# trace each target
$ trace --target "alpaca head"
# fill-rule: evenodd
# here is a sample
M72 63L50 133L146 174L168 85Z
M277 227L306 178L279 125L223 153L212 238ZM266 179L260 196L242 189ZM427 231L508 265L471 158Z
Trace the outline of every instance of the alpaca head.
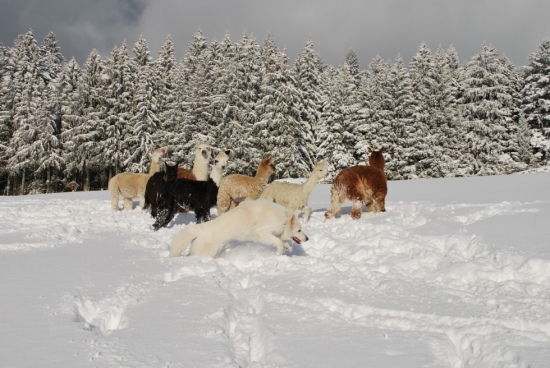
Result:
M214 160L214 166L216 167L222 172L226 169L230 151L228 150L226 151L220 151L217 155Z
M160 158L167 152L166 148L160 148L156 149L152 149L152 157L151 159L153 163L158 163L160 162Z
M265 174L270 175L274 172L275 172L275 167L272 156L267 158L263 159L260 163L258 168L257 175L261 173Z
M176 179L178 170L178 164L176 163L168 164L170 163L166 162L166 172L165 181Z
M197 142L197 144L195 147L195 161L199 158L205 161L209 161L211 157L211 148L208 142Z
M385 159L383 155L383 152L384 148L379 149L381 150L375 151L374 149L370 148L369 147L369 152L370 150L371 154L369 158L369 165L376 168L383 170L385 166Z
M312 173L313 176L314 174L317 179L325 178L328 174L328 165L326 161L316 162Z

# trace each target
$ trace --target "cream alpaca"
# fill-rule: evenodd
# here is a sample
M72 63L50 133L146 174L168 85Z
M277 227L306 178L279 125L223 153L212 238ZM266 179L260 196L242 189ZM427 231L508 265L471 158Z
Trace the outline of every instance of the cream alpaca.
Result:
M181 168L178 169L178 178L187 178L185 179L204 181L208 180L208 175L209 163L211 156L211 150L209 142L198 143L195 147L195 154L193 166L192 170Z
M273 182L266 187L262 193L260 198L285 206L289 214L296 210L300 210L303 211L303 220L305 224L308 220L311 209L308 205L308 199L312 190L319 180L325 177L328 173L327 162L320 162L315 164L314 169L305 183L301 184L296 184L280 182Z
M235 174L229 175L223 178L221 182L217 197L218 205L218 216L221 216L225 212L235 207L241 202L247 199L257 199L265 187L269 177L275 170L273 159L270 157L262 160L258 167L255 177L250 177L245 175Z
M118 211L118 206L119 194L122 195L124 202L124 209L127 211L132 209L132 198L139 198L140 204L140 208L143 209L145 201L145 193L147 182L152 175L159 171L160 165L160 157L166 153L166 148L152 150L151 166L148 174L138 173L130 173L126 172L115 175L109 182L108 187L111 193L112 199L111 205L113 210Z

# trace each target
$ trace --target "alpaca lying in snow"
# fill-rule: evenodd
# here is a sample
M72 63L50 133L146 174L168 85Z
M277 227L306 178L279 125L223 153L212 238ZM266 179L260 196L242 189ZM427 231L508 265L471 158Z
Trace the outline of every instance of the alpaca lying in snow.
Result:
M114 176L109 182L108 187L111 193L112 199L111 206L113 210L118 211L118 206L119 194L123 196L124 202L124 209L127 211L132 209L132 198L139 198L140 208L144 208L146 186L149 179L154 174L160 170L160 159L162 155L166 154L166 149L162 148L158 149L152 150L151 166L148 174L140 173L121 173Z
M180 208L194 211L196 216L196 224L210 220L210 209L216 205L218 190L223 172L227 164L229 151L222 151L216 156L214 166L207 181L196 181L187 179L179 178L165 182L161 178L157 178L158 192L158 200L156 221L153 226L155 230L168 225L175 216Z
M305 224L308 220L311 209L308 205L308 200L312 190L319 180L325 177L328 173L327 162L320 162L315 164L314 169L305 183L301 184L296 184L280 182L274 182L270 184L265 188L260 197L286 207L288 212L291 213L297 210L303 211L303 220Z
M146 187L145 196L144 211L151 205L151 214L153 217L157 217L157 207L158 187L157 183L159 179L165 181L176 179L178 171L178 164L170 165L166 164L165 163L166 168L165 172L160 171L154 174L148 181Z
M275 170L272 157L269 157L262 160L258 167L255 177L250 177L245 175L235 174L229 175L223 178L221 182L217 198L218 204L218 216L221 216L225 212L235 207L241 202L247 199L257 199L265 187L269 177Z
M341 205L346 199L352 201L352 209L350 214L353 219L358 219L361 217L363 204L366 204L366 208L367 212L385 212L385 198L387 194L387 179L383 170L385 165L385 161L382 148L378 152L370 148L371 154L369 160L370 166L363 165L359 165L344 169L335 177L331 190L331 209L325 213L325 218L329 219L341 213Z
M201 143L197 143L195 147L195 156L192 170L182 168L178 168L177 178L183 178L191 180L195 180L206 181L208 177L209 162L211 157L211 148L209 142L203 142Z

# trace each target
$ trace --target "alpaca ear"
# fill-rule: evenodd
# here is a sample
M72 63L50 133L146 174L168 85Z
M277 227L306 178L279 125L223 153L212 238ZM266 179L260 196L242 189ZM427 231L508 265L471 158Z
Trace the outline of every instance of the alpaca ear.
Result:
M374 151L375 150L371 147L368 148L368 149L370 153L373 153Z
M384 152L384 148L382 147L379 151L380 153Z

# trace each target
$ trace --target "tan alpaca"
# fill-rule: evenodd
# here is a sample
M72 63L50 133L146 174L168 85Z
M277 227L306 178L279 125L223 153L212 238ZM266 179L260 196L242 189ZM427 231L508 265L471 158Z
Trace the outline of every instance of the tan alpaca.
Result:
M159 171L160 165L160 157L166 153L166 148L152 150L151 166L148 174L138 173L130 173L126 172L115 175L109 182L108 187L111 193L112 199L111 205L113 210L117 211L118 207L119 193L124 198L124 209L127 211L132 209L132 198L139 198L140 204L140 208L143 209L145 201L145 193L147 182L152 175Z
M191 180L195 180L204 181L208 180L208 175L209 163L211 156L211 148L208 142L199 142L195 147L195 156L192 170L182 168L178 168L177 178L183 178Z
M221 181L217 199L218 203L218 216L221 216L225 212L235 207L241 202L247 199L257 199L265 187L269 177L275 170L273 159L270 157L262 160L258 167L255 177L250 177L245 175L235 174L229 175L223 178Z
M325 218L329 219L341 213L341 204L346 200L352 201L352 209L350 214L353 220L361 218L363 205L366 204L366 208L367 212L385 212L385 198L387 194L387 179L384 171L385 161L382 148L378 152L370 148L371 154L369 161L370 166L362 165L353 166L342 170L335 178L331 190L331 209L325 213Z
M299 210L303 211L303 221L305 224L308 220L311 209L308 205L308 199L312 190L319 180L325 177L328 173L327 162L320 162L315 164L314 169L305 183L301 184L296 184L280 182L274 182L270 184L265 188L260 197L286 207L289 214L293 213L295 210Z

